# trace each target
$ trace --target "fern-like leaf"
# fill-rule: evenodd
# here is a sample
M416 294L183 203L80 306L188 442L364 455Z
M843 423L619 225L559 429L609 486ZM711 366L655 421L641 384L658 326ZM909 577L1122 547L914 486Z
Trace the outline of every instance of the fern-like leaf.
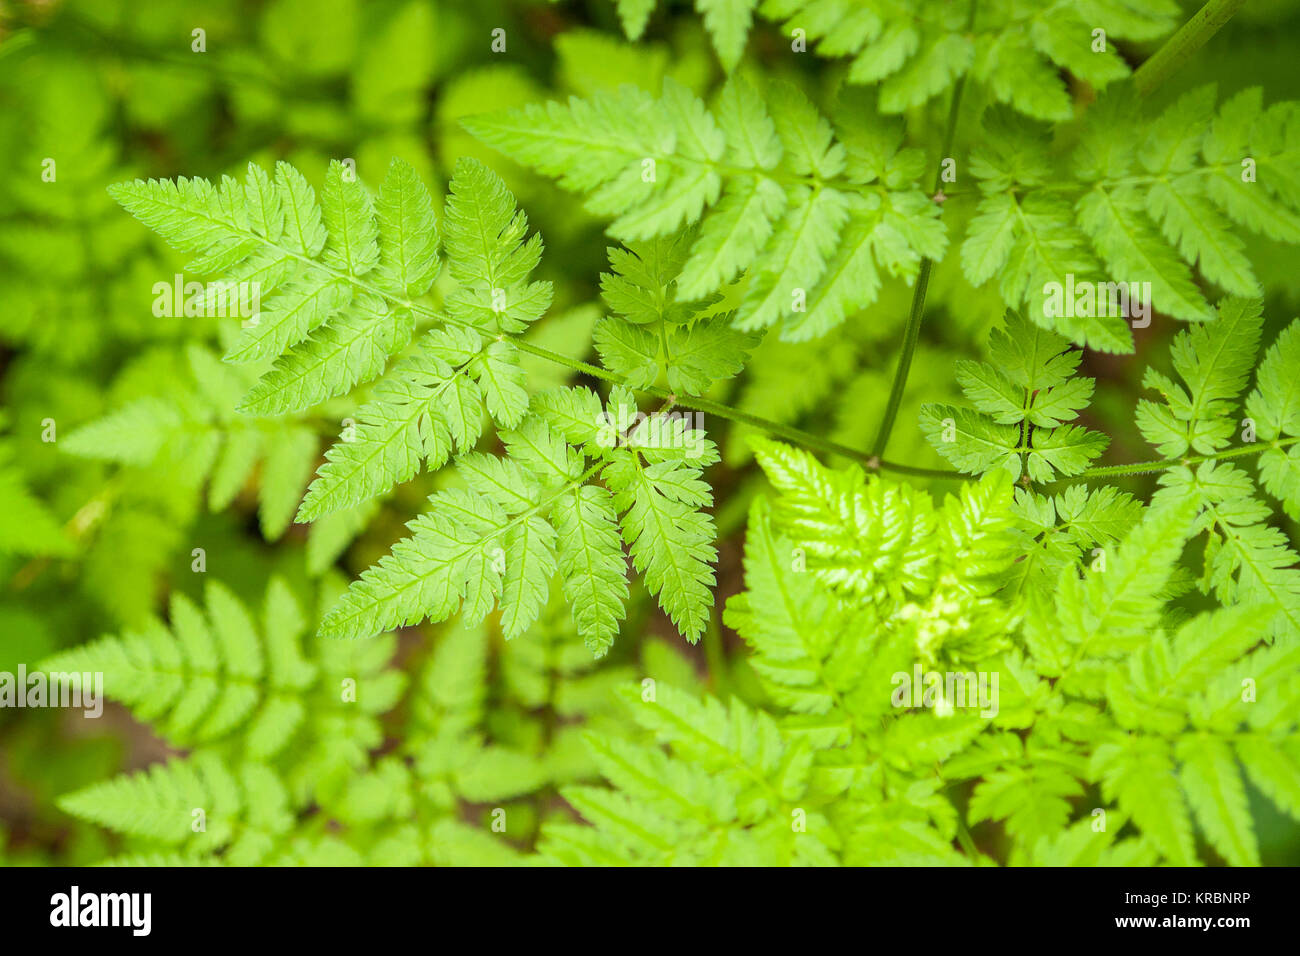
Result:
M947 243L935 207L916 186L923 160L915 150L901 150L901 127L867 118L871 114L850 97L832 126L795 87L776 83L763 95L738 76L727 81L712 112L692 92L668 79L658 99L628 85L613 93L469 119L465 124L474 135L541 172L558 177L563 187L589 196L588 207L598 215L614 217L609 234L629 242L673 235L683 224L701 223L678 288L691 299L715 293L742 271L752 276L733 324L750 331L781 323L781 337L795 341L822 334L877 298L880 269L912 280L923 256L941 257Z

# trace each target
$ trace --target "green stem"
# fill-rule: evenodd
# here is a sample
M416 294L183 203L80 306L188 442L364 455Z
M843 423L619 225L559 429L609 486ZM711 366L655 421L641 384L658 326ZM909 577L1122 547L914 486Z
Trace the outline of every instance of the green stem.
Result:
M1139 96L1145 97L1187 62L1244 4L1245 0L1210 0L1149 58L1134 73L1134 86Z
M679 405L752 427L803 446L829 454L839 455L862 463L870 470L886 470L919 477L954 480L961 480L967 477L953 471L922 468L884 460L876 456L820 437L791 426L754 415L739 409L701 397L678 394L657 386L650 386L635 389L644 393L671 400ZM626 384L622 378L600 367L556 353L523 340L516 340L515 344L520 350L598 379L616 384Z
M878 456L883 455L900 408L919 334L930 273L932 269L932 261L928 257L921 262L907 322L898 364L896 368L887 405L873 445L873 455Z
M1253 455L1275 448L1283 448L1300 441L1300 436L1268 442L1258 442L1213 454L1142 462L1124 465L1104 466L1089 469L1077 475L1058 479L1054 483L1069 482L1095 478L1120 477L1164 471L1177 466L1187 466L1212 461L1225 460Z
M917 277L898 364L896 368L887 405L872 448L873 457L879 459L884 453L901 405L920 330L929 280L933 265L932 260L927 257L921 261ZM954 86L946 127L944 143L931 192L937 195L942 184L943 159L949 155L953 144L966 77L963 73ZM973 28L979 0L971 0L967 24L968 31Z
M980 855L967 826L959 814L956 821L957 825L957 838L963 849L972 862L978 861Z

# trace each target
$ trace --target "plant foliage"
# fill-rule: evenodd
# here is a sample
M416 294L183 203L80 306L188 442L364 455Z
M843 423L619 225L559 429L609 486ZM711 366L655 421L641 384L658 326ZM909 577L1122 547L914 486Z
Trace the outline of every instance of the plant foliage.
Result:
M194 13L167 0L142 19L122 0L2 14L0 234L4 408L0 419L0 733L7 773L29 793L0 814L4 862L188 865L1257 865L1293 859L1300 822L1300 292L1292 262L1300 236L1300 111L1292 65L1271 48L1274 22L1299 27L1285 3L1227 27L1201 69L1184 64L1223 18L1183 19L1170 1L1060 3L816 0L622 0L604 5L467 4L212 0L209 50L175 51ZM18 664L49 678L98 675L120 719L98 734L41 704L8 710Z

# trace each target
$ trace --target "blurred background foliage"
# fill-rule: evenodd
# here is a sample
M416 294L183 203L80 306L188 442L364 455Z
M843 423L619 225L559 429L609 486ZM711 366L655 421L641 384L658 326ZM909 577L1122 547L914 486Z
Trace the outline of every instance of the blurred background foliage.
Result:
M218 357L231 332L229 320L154 316L152 287L181 271L182 260L114 205L104 187L127 178L237 175L247 163L287 159L318 183L330 159L352 158L362 181L375 186L393 155L409 161L438 194L459 156L478 157L500 172L547 243L542 274L556 289L553 311L529 333L540 345L588 359L607 239L573 199L467 136L457 121L469 114L633 82L656 92L665 75L707 95L722 74L690 3L660 3L641 43L625 42L612 3L533 0L0 0L0 493L9 516L0 533L0 670L10 671L91 639L147 626L178 592L200 602L214 577L256 609L272 574L282 575L305 608L314 608L386 551L439 479L423 474L380 503L304 527L290 524L293 507L354 402L333 402L289 421L239 420ZM715 620L699 648L685 647L641 594L611 655L596 665L558 612L508 646L491 627L421 626L384 645L384 712L372 714L351 755L311 779L321 821L349 818L367 785L396 793L402 771L382 755L446 719L460 687L476 743L526 781L515 795L479 788L465 771L420 794L447 821L481 825L492 802L512 808L511 845L525 850L545 816L566 813L554 787L597 776L577 737L582 728L616 720L609 688L645 673L753 700L759 693L719 609L737 589L744 514L758 484L741 429L716 420L705 423L725 455L714 474L721 552ZM56 809L58 795L179 753L112 702L100 721L57 710L0 710L0 862L82 864L131 849ZM868 446L883 408L911 289L895 279L874 304L827 338L791 346L770 336L741 378L718 387L714 397L857 447ZM1002 311L995 288L971 289L951 255L931 277L926 323L889 457L942 468L915 425L920 402L953 400L952 360L978 351ZM1261 83L1273 99L1300 98L1295 52L1300 2L1251 2L1160 98L1214 78L1222 96ZM1114 436L1106 462L1150 458L1131 425L1146 356L1162 363L1175 327L1154 322L1133 356L1089 358L1084 371L1101 379L1088 425ZM840 80L844 64L790 53L788 40L764 20L751 35L746 57L767 74L788 74L824 105ZM1251 239L1250 255L1267 283L1266 313L1279 327L1300 309L1300 264L1279 245ZM131 432L131 422L81 438L76 456L61 444L81 426L144 396L171 408L167 434ZM1265 863L1300 859L1300 840L1262 800L1256 808ZM906 115L910 140L934 160L947 104L942 98ZM564 369L538 361L528 371L537 390L563 380ZM956 189L944 212L955 232L971 209ZM253 448L243 463L224 460L222 449ZM330 653L373 657L375 650L346 646ZM505 30L506 50L493 52L493 30ZM194 573L195 548L203 549L205 573Z

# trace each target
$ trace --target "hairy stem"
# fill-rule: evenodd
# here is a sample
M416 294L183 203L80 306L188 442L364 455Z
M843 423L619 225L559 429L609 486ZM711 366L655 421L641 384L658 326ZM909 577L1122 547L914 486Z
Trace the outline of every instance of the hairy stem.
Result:
M1134 85L1139 96L1145 97L1185 64L1244 4L1245 0L1210 0L1202 8L1137 69L1134 75Z
M1095 478L1118 477L1160 472L1175 467L1236 458L1258 454L1273 448L1281 449L1300 441L1300 438L1292 437L1269 442L1257 442L1213 454L1158 460L1122 465L1096 467L1088 469L1077 475L1058 479L1052 483L1070 482Z

